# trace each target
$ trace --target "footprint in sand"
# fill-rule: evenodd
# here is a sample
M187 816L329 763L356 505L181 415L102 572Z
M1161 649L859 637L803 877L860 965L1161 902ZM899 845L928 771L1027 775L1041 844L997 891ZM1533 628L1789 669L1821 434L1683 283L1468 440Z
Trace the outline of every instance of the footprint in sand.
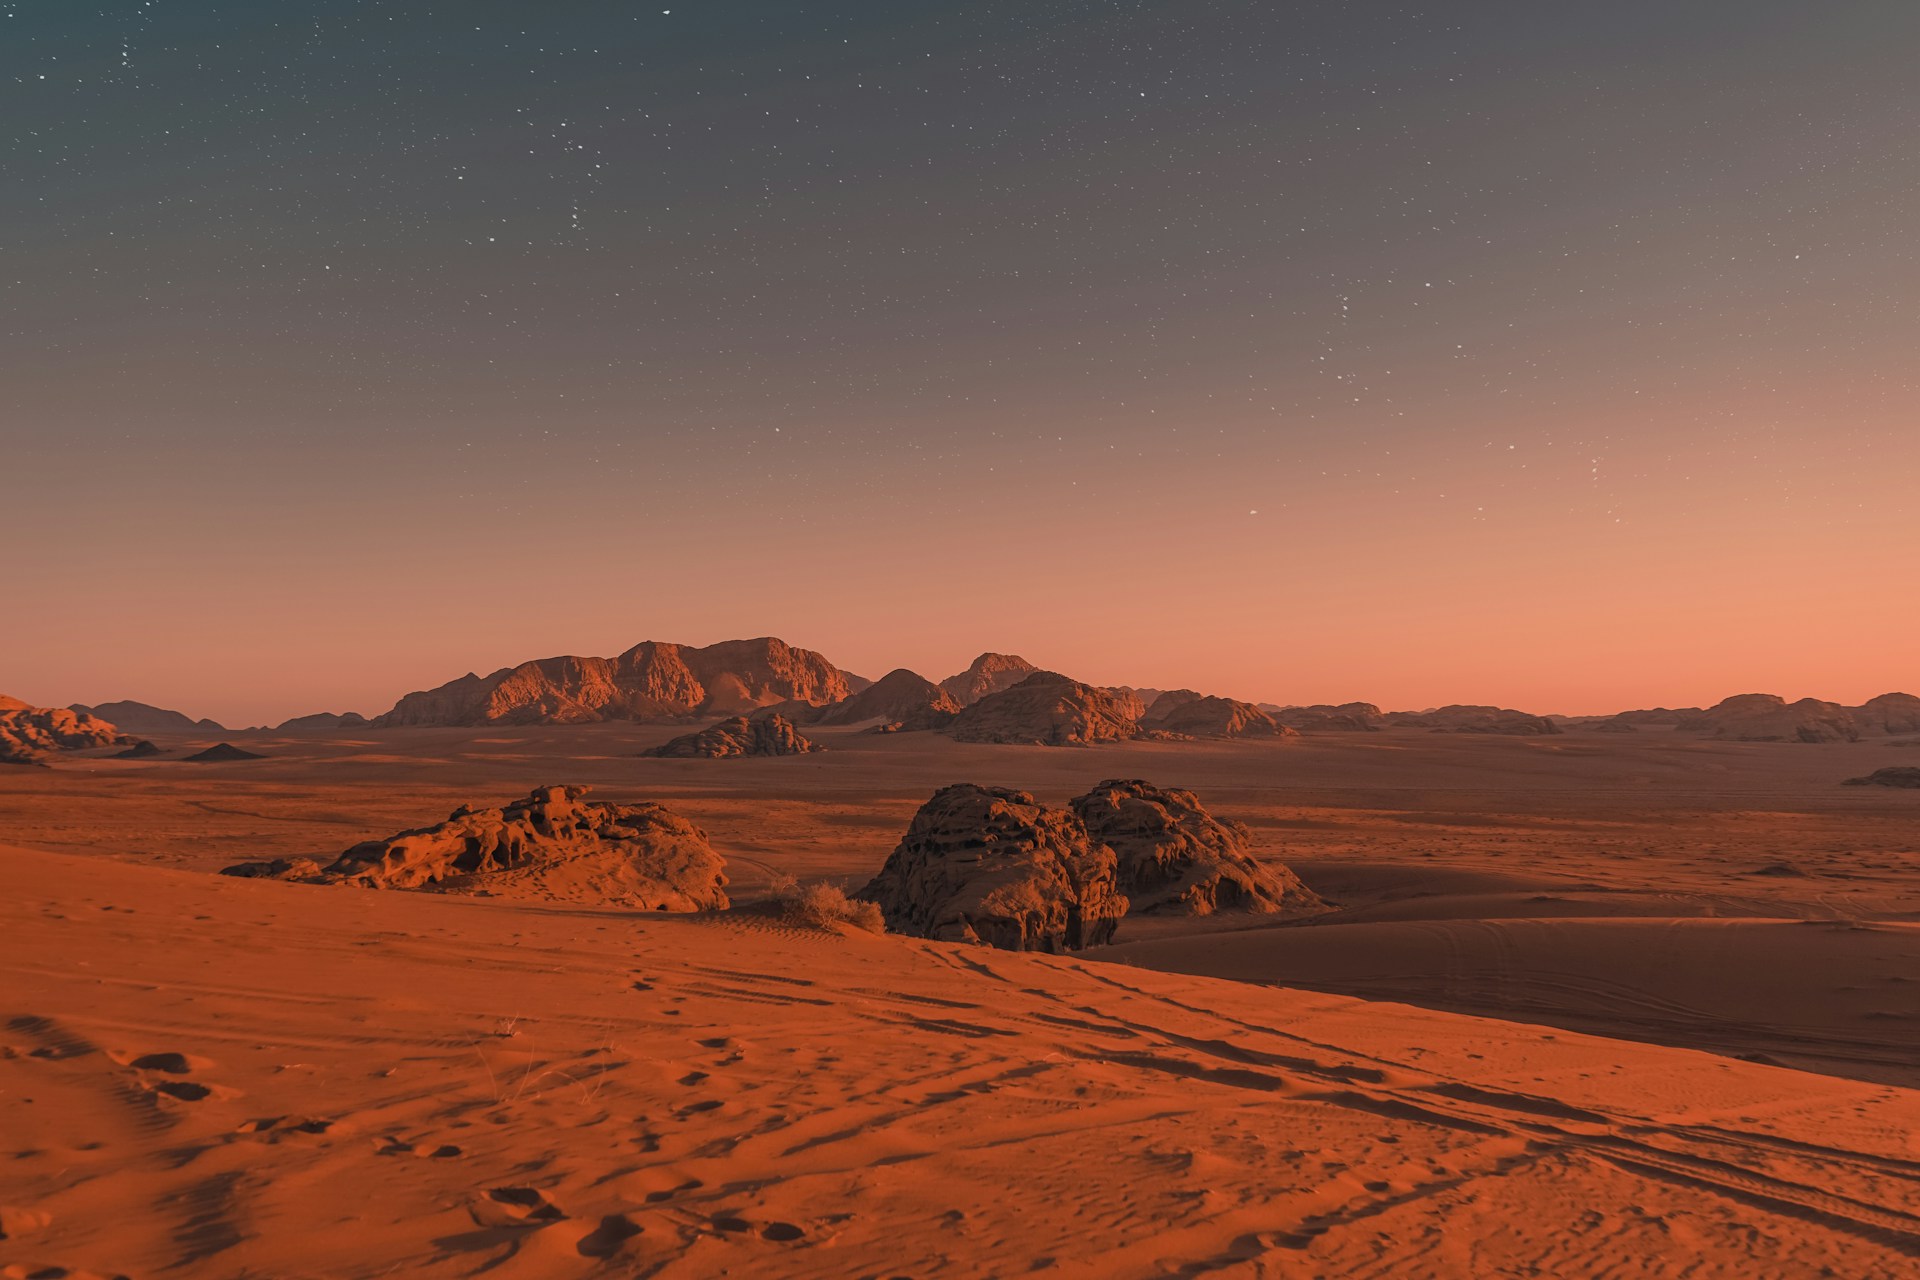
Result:
M806 1233L803 1229L791 1223L780 1221L768 1222L757 1226L747 1219L732 1215L720 1215L710 1219L711 1225L718 1231L729 1234L756 1234L762 1239L779 1243L790 1243L803 1239Z
M522 1186L490 1188L479 1194L468 1208L477 1225L492 1227L525 1226L535 1227L562 1220L567 1216L551 1198L537 1188Z
M235 1133L243 1135L270 1135L270 1139L285 1135L317 1135L325 1133L335 1126L336 1121L298 1116L280 1116L263 1118L244 1122L236 1128Z
M577 1242L576 1249L581 1256L601 1259L613 1257L632 1239L642 1234L643 1228L623 1214L611 1214L602 1218L596 1228Z
M458 1145L429 1142L411 1143L397 1136L387 1135L376 1148L377 1154L389 1156L408 1156L420 1158L443 1159L457 1158L464 1153Z

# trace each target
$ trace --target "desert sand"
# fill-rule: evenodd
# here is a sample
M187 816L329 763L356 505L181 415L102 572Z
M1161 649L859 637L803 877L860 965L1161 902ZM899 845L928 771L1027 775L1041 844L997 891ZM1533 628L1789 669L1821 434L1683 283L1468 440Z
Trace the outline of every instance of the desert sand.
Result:
M1018 747L810 725L819 752L776 759L642 759L685 726L611 724L153 735L165 755L125 761L97 752L1 773L0 1116L1 1274L331 1277L391 1275L932 1276L1905 1276L1920 1244L1920 793L1843 781L1920 760L1920 746L1892 738L1823 745L1706 740L1662 730L1507 738L1400 730L1278 739ZM1333 908L1311 918L1126 916L1111 946L1056 958L789 923L761 902L776 876L864 884L935 789L957 781L1021 788L1051 806L1124 776L1190 789ZM223 878L211 873L243 859L316 858L555 783L591 785L596 800L661 803L700 826L726 861L734 911L666 916L591 900L538 902ZM225 738L263 758L187 765L184 758Z

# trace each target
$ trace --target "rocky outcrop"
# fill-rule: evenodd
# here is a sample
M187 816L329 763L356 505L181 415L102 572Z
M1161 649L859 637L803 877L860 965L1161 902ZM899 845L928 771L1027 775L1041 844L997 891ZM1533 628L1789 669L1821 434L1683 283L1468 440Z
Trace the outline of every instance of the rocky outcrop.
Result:
M471 674L434 689L408 695L373 723L379 726L575 723L608 720L683 720L711 714L736 714L790 700L818 706L848 698L854 689L850 678L817 653L769 637L694 648L646 641L613 658L563 656L525 663L483 677Z
M92 706L73 704L71 710L107 721L129 734L179 733L183 732L218 733L227 732L226 727L210 719L196 720L178 711L158 707L136 701L126 700Z
M956 740L966 742L1064 746L1130 739L1139 735L1139 726L1109 692L1053 672L1036 672L1005 691L989 695L967 706L954 718L950 730Z
M1169 705L1165 696L1148 712L1145 727L1189 737L1292 737L1298 733L1254 705L1223 697L1205 696Z
M291 718L277 726L278 731L322 730L367 727L372 723L365 717L355 712L341 713L317 713Z
M1263 706L1281 724L1304 733L1337 732L1368 732L1380 730L1386 723L1386 717L1377 705L1362 702L1343 704L1320 704L1274 708Z
M891 931L944 941L982 943L1004 949L1057 952L1108 943L1128 905L1117 886L1114 851L1093 840L1073 810L1045 808L1024 792L962 784L944 788L923 805L878 875L857 896L879 905Z
M195 754L184 757L184 762L199 763L217 763L267 759L265 755L244 750L225 741Z
M1326 905L1285 866L1259 863L1248 851L1249 833L1242 825L1217 821L1190 791L1160 788L1139 780L1107 780L1069 803L1092 839L1111 848L1117 859L1117 881L1134 914L1199 916L1234 910L1265 914L1319 912Z
M848 725L874 720L899 726L898 731L941 728L952 720L961 707L945 689L911 671L903 668L892 671L865 689L821 711L815 718L815 724Z
M1169 715L1180 706L1201 700L1205 696L1195 690L1182 688L1163 691L1148 703L1142 718L1150 720Z
M783 716L775 714L755 717L737 716L701 730L680 736L640 754L651 757L688 758L772 757L810 753L817 748Z
M1920 732L1920 697L1904 693L1888 693L1873 698L1852 711L1852 716L1862 732L1866 734L1896 735Z
M967 670L940 682L940 686L963 708L983 698L1009 689L1040 669L1020 656L988 652L977 657Z
M727 908L725 865L700 829L661 805L586 802L587 787L550 785L501 808L456 810L446 822L355 845L317 871L312 860L290 859L228 867L222 874L379 888L481 893L500 896L617 903L642 909L681 912Z
M112 724L86 713L66 708L35 707L18 699L6 697L0 699L0 763L31 765L48 763L54 753L130 743L132 739Z
M1791 703L1771 694L1746 694L1733 696L1705 710L1698 722L1689 722L1681 727L1694 727L1713 737L1740 741L1818 743L1858 740L1861 731L1851 712L1843 706L1810 698Z
M1867 776L1846 779L1845 786L1880 786L1898 788L1920 788L1920 767L1904 766L1882 768Z
M130 748L114 753L113 759L147 759L161 756L166 753L151 741L142 739L136 742Z
M1514 710L1489 706L1456 704L1421 712L1396 712L1385 716L1390 726L1420 728L1438 732L1508 735L1552 735L1562 733L1561 728L1548 718Z

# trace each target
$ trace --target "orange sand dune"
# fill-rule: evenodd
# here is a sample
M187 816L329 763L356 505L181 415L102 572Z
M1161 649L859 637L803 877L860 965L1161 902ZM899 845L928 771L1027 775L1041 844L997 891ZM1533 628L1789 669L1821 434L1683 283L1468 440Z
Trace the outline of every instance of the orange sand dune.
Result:
M760 916L678 917L244 881L13 849L0 911L0 986L8 995L0 1049L0 1204L13 1208L0 1264L147 1276L1007 1276L1376 1276L1897 1277L1920 1249L1920 1093L1714 1057L1386 1004L1086 962L795 929Z

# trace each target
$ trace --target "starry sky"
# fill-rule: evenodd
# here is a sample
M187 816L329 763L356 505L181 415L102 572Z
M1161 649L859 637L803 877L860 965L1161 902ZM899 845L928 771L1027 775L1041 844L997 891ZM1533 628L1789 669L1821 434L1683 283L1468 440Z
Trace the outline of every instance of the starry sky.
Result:
M1268 2L1217 0L715 0L668 7L586 0L0 0L0 465L11 515L0 689L41 703L136 698L244 724L323 709L382 710L405 691L532 657L775 633L871 677L902 664L939 679L990 647L1091 679L1280 701L1485 702L1572 713L1707 702L1748 689L1849 700L1919 684L1912 566L1920 543L1920 7L1907 0Z

